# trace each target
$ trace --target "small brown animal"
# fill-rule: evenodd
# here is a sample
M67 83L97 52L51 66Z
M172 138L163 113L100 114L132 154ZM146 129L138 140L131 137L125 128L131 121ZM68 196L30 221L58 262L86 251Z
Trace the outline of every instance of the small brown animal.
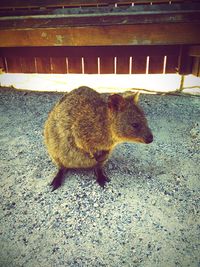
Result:
M54 190L61 186L64 179L65 172L70 169L89 168L94 168L98 184L103 187L109 180L103 170L102 167L109 156L113 148L118 144L124 142L138 142L148 144L153 141L153 136L149 128L143 111L138 105L138 94L125 97L118 94L111 95L106 98L105 94L101 94L90 88L86 87L82 87L73 90L62 97L49 114L48 118L45 124L44 131L45 143L52 159L59 169L57 174L51 184Z

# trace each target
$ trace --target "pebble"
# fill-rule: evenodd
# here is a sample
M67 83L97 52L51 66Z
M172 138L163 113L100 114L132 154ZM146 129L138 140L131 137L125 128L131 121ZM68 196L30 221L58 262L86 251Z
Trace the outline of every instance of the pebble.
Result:
M156 139L151 145L135 144L124 144L115 149L105 166L111 181L105 189L99 188L91 171L80 172L72 171L61 188L52 193L49 187L50 181L56 169L48 157L43 144L42 128L48 112L56 101L62 96L58 94L42 93L29 93L25 96L19 92L0 90L1 107L0 122L2 127L1 136L0 156L5 160L1 161L0 198L1 205L0 222L0 241L1 245L0 266L65 266L70 267L93 266L97 267L106 266L112 267L121 266L176 266L176 262L181 266L197 266L199 257L199 248L197 216L198 212L198 196L197 183L199 174L197 160L197 149L192 149L192 157L187 156L192 143L197 144L199 133L197 122L198 116L193 110L199 106L199 100L185 97L146 95L141 95L141 107L146 100L145 110ZM179 247L184 249L174 250ZM22 116L24 125L22 128Z

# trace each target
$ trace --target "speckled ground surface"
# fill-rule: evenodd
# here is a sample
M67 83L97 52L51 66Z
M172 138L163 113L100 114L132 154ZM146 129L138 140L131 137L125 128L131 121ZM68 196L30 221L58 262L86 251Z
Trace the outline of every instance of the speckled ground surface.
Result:
M96 183L93 171L71 171L62 188L52 192L48 186L56 172L56 168L51 162L44 147L42 133L44 122L50 109L61 96L60 94L44 93L27 93L1 88L0 93L0 214L0 267L40 267L59 267L63 266L72 267L96 267L100 266L113 267L133 266L150 267L196 267L200 266L199 186L200 162L200 97L142 95L140 102L146 113L155 138L151 145L133 144L125 144L118 146L106 165L106 171L111 181L105 189L100 188Z

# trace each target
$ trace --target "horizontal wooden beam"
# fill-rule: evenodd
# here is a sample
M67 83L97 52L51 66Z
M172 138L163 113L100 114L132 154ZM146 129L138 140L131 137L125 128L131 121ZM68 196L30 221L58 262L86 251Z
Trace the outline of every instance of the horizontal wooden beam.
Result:
M35 18L27 18L12 20L8 19L8 20L0 20L0 29L22 29L45 28L58 28L73 27L96 26L100 26L117 25L144 24L149 24L156 23L160 24L167 23L184 23L199 22L199 14L194 14L190 16L186 14L177 14L170 16L166 14L159 14L133 15L135 16L129 15L108 16L103 14L99 16L69 17L53 17L39 18L41 17Z
M105 7L75 8L45 10L8 11L0 14L0 29L22 29L45 28L52 28L93 26L118 25L142 24L167 23L189 23L200 22L200 4L194 3L192 4L180 4L168 5L170 4L158 5L159 4L145 6L141 5L132 7L119 7L115 8Z
M127 14L129 15L151 13L173 14L186 12L185 13L189 14L192 12L199 12L200 6L200 2L186 3L174 3L172 4L165 3L161 4L157 3L150 5L143 5L143 4L131 6L132 5L118 6L95 6L73 7L67 7L61 8L57 7L47 8L32 8L34 9L29 8L15 9L16 8L5 10L0 8L0 17L17 16L51 15L58 16L66 16L64 15L72 16L91 15L95 16L99 14L120 15Z
M134 2L136 4L147 4L160 2L161 3L169 3L169 1L165 0L135 0L131 1L125 0L28 0L30 1L24 0L1 0L0 3L0 9L19 8L34 8L49 7L53 7L74 6L82 6L93 5L93 6L97 5L122 4L130 4ZM181 2L181 0L174 0L171 2Z
M84 46L131 45L155 45L196 44L200 44L200 35L199 33L200 23L179 23L173 24L167 23L169 24L126 25L106 26L80 27L72 27L52 29L32 29L26 30L22 29L18 30L14 29L8 30L0 30L0 47L38 46Z

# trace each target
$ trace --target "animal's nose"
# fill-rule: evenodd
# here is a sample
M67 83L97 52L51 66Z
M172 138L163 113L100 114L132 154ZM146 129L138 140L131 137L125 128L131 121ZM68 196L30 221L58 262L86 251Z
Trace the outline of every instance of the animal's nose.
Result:
M153 140L153 136L154 135L150 134L146 137L145 141L147 145L148 144L152 142Z

